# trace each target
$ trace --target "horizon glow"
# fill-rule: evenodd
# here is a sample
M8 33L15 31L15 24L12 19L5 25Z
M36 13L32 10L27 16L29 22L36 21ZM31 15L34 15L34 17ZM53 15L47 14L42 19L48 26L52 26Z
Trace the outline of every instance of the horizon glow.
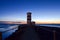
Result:
M33 13L32 14L32 21L35 21L37 23L60 23L60 1L58 0L0 0L0 4L1 8L0 6L1 11L0 9L1 12L0 17L0 21L17 21L21 22L26 21L24 22L28 21L25 19L27 19L26 15L27 17L26 13L29 12Z

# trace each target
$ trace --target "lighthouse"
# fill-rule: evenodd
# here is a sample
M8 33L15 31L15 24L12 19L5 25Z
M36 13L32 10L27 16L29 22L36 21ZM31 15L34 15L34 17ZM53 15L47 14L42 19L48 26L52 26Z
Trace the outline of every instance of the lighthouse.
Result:
M30 26L31 22L31 15L32 13L31 12L27 12L27 24L29 24Z

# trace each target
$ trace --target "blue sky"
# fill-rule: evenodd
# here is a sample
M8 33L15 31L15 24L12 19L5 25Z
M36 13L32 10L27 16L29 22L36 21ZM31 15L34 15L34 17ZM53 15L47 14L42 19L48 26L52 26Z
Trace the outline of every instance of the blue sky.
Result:
M54 21L55 22L60 21L60 1L58 0L0 0L0 10L1 8L0 13L1 11L0 16L0 21L26 21L26 13L28 12L32 12L32 21L39 21L42 22L40 21L45 22L49 22L50 20L50 22Z

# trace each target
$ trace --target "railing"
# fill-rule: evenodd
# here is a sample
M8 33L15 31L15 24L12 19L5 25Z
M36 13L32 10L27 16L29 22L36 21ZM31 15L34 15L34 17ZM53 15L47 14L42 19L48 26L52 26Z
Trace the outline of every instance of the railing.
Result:
M2 33L4 33L15 29L19 26L12 28L8 30L1 32L0 33L0 40L2 40Z
M60 32L56 32L56 30L50 30L46 28L42 27L40 27L40 28L49 32L53 32L53 40L56 40L56 33L60 33ZM37 30L38 30L38 29L37 28Z
M2 32L0 32L0 40L2 40Z

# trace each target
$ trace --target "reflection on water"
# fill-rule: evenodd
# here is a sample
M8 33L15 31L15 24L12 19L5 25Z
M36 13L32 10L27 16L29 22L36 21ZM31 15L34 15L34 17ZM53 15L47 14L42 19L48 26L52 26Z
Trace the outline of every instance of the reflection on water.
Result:
M2 36L2 40L3 40L9 36L17 30L17 28L12 30L11 30L3 33Z
M3 24L1 25L0 23L0 32L2 32L2 40L3 40L9 36L17 30L19 25L7 24Z

